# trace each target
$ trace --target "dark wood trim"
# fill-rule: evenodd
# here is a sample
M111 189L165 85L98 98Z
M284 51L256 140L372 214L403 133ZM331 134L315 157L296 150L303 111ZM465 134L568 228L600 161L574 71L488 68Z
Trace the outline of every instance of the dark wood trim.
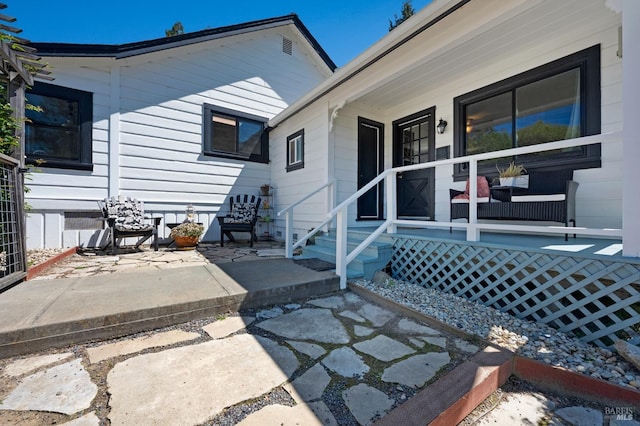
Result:
M364 124L378 128L380 137L378 143L378 174L384 171L384 131L385 127L383 123L368 119L364 117L358 116L358 133L362 124ZM356 220L360 221L371 220L380 220L384 219L384 186L381 181L378 185L378 218L360 218L360 212L357 213L358 216ZM359 175L359 169L355 172ZM359 165L359 159L358 161L358 167ZM359 141L359 134L358 139Z
M543 65L454 98L454 157L459 157L465 155L465 146L466 127L465 106L507 92L511 92L520 87L576 68L580 69L581 86L580 91L581 101L583 105L581 113L581 133L584 137L601 133L601 75L600 44L591 47ZM546 170L564 168L581 169L601 167L601 149L600 144L585 145L579 154L574 153L562 158L554 157L541 158L529 163L528 168ZM454 170L454 180L464 180L468 175L465 165L455 165ZM477 172L488 175L495 174L495 168L479 168ZM511 137L517 136L514 128Z
M203 118L202 131L202 155L207 156L225 158L262 163L269 163L269 134L267 124L267 118L205 103L203 106L202 120ZM211 149L207 147L207 142L211 140L212 134L211 122L213 113L238 121L238 118L257 122L262 124L263 128L261 139L261 155L250 154L250 155Z
M68 169L89 170L93 169L92 157L93 149L93 140L92 136L93 124L93 93L76 89L41 82L37 82L33 87L27 91L27 100L29 93L49 97L61 99L74 102L78 102L78 133L80 140L80 145L79 160L75 161L40 155L37 158L25 151L26 161L27 164L38 164L39 159L45 161L39 165L45 167ZM29 126L40 127L36 123L31 123L27 122L25 126ZM43 125L41 127L47 127L58 128L60 127Z
M304 168L304 147L305 143L304 134L304 128L298 131L287 137L286 142L286 171L289 172L297 170ZM291 159L290 158L290 154L289 145L290 141L300 136L302 139L302 149L301 162L294 164L290 164Z

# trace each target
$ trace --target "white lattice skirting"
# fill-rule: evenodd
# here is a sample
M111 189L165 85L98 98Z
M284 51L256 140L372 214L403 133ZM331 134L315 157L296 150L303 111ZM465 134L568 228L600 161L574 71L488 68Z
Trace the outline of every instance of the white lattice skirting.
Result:
M392 263L393 276L399 279L466 298L528 320L540 322L602 347L610 347L617 338L639 337L640 327L640 262L631 260L608 260L594 256L584 257L574 254L569 255L527 248L515 249L490 244L410 238L395 236Z

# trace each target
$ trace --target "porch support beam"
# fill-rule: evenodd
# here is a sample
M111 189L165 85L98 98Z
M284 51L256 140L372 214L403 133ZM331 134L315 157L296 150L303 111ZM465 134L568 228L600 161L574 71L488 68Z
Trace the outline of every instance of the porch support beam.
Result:
M640 142L638 138L636 122L640 114L640 51L637 47L637 42L640 38L640 2L633 0L624 0L622 13L623 51L623 165L623 256L640 257L640 199L637 186L640 181L640 167L636 164L640 157Z

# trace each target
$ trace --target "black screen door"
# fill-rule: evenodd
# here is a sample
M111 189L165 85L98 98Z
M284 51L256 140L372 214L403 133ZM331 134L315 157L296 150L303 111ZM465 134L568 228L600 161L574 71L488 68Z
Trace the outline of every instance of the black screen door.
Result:
M401 166L424 163L435 160L435 133L434 118L435 106L399 120L394 121L394 166ZM435 190L434 169L428 169L406 172L398 174L397 186L398 218L410 218L426 220L434 220L434 214Z
M377 176L383 169L383 150L384 142L383 140L384 128L383 124L359 117L358 120L358 177L357 184L359 189L363 187ZM383 218L383 185L381 183L358 198L357 207L357 216L358 220L375 220Z

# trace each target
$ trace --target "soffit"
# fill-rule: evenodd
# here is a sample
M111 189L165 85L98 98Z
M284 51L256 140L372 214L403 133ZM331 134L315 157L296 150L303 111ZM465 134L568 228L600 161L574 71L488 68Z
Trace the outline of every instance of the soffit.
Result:
M481 87L517 73L518 65L527 62L531 55L544 55L550 43L565 38L567 33L575 32L574 38L580 40L580 32L593 33L596 22L606 26L619 20L619 16L607 9L602 1L596 0L590 1L577 0L558 2L531 2L523 5L517 10L511 10L508 17L497 23L493 21L482 28L453 38L446 34L452 27L462 28L473 19L474 14L483 13L484 6L478 2L471 2L458 11L459 15L442 22L382 60L358 77L369 85L370 91L363 86L359 94L356 82L351 84L355 92L348 97L347 101L357 101L380 109L387 110L417 97L432 93L435 97L444 92L448 97L455 87L449 87L449 82L466 78L470 75L485 82L477 84ZM488 64L495 63L510 63L514 71L505 72L504 76L490 75L496 69L489 69ZM608 19L602 20L601 14L606 14ZM387 73L388 77L375 79ZM539 41L546 40L546 45Z

